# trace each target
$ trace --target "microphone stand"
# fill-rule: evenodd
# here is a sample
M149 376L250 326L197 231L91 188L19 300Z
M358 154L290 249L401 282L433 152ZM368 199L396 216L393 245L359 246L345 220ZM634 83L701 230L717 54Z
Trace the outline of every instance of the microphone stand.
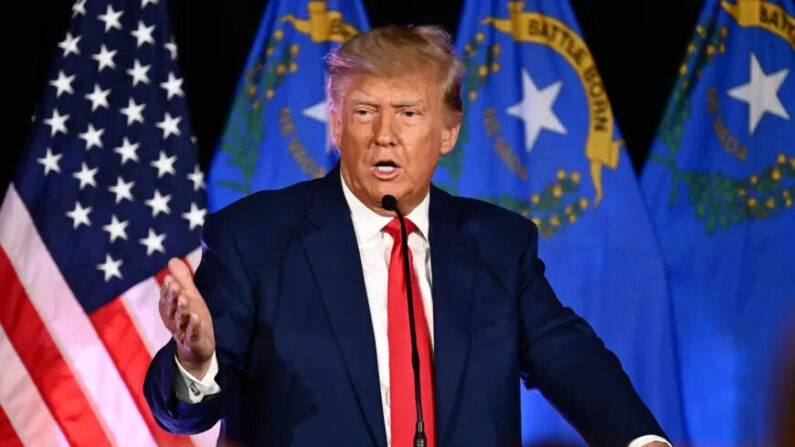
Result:
M400 223L401 229L403 262L404 266L404 277L407 288L408 310L411 341L411 360L414 378L416 411L417 417L415 433L413 444L414 447L426 447L427 441L424 429L420 383L420 370L419 357L416 336L415 322L413 300L413 293L411 281L411 267L408 254L408 240L404 217L397 207L397 201L393 195L385 195L382 199L382 208L386 210L395 212Z

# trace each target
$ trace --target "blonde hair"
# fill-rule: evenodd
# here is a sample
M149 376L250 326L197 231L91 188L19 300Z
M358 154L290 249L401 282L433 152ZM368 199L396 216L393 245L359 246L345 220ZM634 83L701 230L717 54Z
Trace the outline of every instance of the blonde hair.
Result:
M329 73L327 88L327 96L330 108L336 111L343 90L354 76L362 74L384 77L396 77L419 72L431 70L440 82L443 93L443 101L450 113L451 121L456 124L461 122L462 106L460 95L463 66L454 51L450 36L444 29L436 26L423 26L409 27L387 26L354 36L336 50L329 53L325 59Z

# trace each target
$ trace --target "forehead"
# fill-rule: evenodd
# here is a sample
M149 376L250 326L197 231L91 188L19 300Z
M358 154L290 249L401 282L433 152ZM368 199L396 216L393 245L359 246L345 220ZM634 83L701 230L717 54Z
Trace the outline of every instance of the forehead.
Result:
M343 102L418 102L430 106L434 106L441 101L440 88L437 80L429 74L413 74L397 76L382 76L363 74L354 76L350 83L343 93Z

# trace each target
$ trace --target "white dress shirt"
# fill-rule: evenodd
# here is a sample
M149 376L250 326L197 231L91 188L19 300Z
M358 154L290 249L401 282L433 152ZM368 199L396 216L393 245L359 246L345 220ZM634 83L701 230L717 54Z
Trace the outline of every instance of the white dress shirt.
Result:
M377 214L361 202L341 179L344 196L350 210L360 256L374 335L385 431L387 438L387 445L391 446L390 376L389 364L389 348L387 324L388 320L388 270L393 240L391 236L382 230L393 218ZM413 210L406 217L414 223L418 230L408 236L408 244L412 254L413 265L422 296L422 302L428 326L432 353L434 344L433 311L431 291L432 279L431 272L430 249L428 240L430 195L426 195L422 202ZM175 381L177 399L187 403L195 403L201 401L205 395L210 395L219 392L220 388L214 380L218 370L217 360L214 353L210 367L202 380L195 378L176 361L182 378ZM660 437L650 435L635 439L627 447L640 447L647 443L657 440L668 443Z

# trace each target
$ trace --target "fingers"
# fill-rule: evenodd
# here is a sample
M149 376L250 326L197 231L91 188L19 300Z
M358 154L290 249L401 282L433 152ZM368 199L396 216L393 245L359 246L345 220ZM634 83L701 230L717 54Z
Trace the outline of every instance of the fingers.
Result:
M178 282L175 281L171 275L167 275L160 290L159 310L162 318L167 327L171 330L173 329L171 322L173 321L176 309L178 297L182 294L182 289Z
M200 295L193 282L192 274L189 268L181 259L172 258L168 264L170 274L166 275L161 292L159 307L162 319L176 341L186 349L191 350L193 345L202 341L201 331L203 328L201 318L199 314L204 308Z
M191 312L182 307L178 306L176 317L177 325L177 329L174 335L177 341L184 346L189 347L200 340L201 320L196 312Z
M185 332L187 328L189 321L191 312L190 307L188 301L185 296L180 296L176 298L176 310L174 316L174 320L176 332L181 334Z
M200 338L199 332L200 334L201 321L199 317L195 312L191 312L189 316L189 322L186 329L186 333L185 338L187 341L194 342L198 341Z

